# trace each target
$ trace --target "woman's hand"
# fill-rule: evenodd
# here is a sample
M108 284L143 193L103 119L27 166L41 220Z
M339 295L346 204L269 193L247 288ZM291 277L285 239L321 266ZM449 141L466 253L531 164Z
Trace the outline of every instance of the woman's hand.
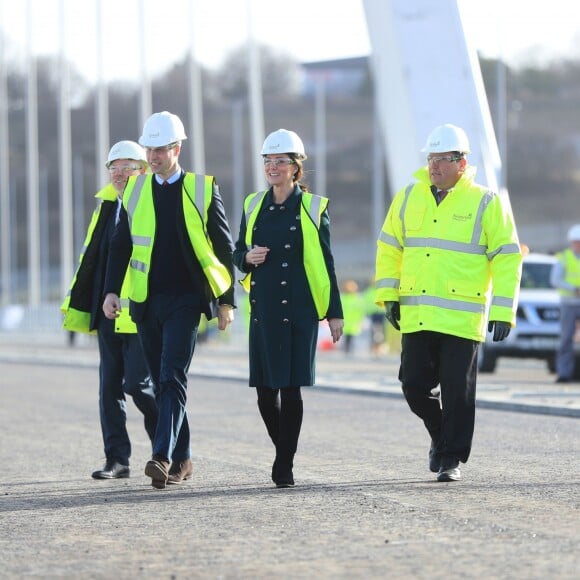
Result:
M343 333L344 321L343 319L334 318L332 319L328 319L328 323L333 341L334 344L340 339Z
M245 259L246 263L252 266L257 267L261 264L265 262L267 255L269 251L269 248L260 246L255 246L246 253Z

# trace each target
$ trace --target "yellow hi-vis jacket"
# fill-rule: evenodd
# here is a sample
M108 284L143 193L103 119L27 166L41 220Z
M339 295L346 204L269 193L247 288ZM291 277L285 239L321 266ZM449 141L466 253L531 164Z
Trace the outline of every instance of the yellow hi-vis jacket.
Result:
M321 216L328 205L328 199L308 192L303 192L300 212L304 251L304 264L306 275L319 320L325 319L330 303L330 292L331 286L330 279L323 254L318 231L320 227ZM244 204L244 210L246 221L246 235L245 240L248 251L252 249L252 239L254 224L268 190L249 194L246 198ZM250 292L251 273L248 273L240 282L246 291Z
M557 257L564 268L564 281L580 289L580 261L576 256L572 250L570 248L558 253ZM569 289L559 288L558 291L563 298L571 298L575 297L574 291Z
M91 329L91 303L94 279L94 263L92 259L85 260L88 249L93 244L100 244L100 235L95 238L95 231L100 231L100 220L107 218L110 214L105 215L103 211L106 201L114 205L109 209L115 213L118 195L113 186L109 184L98 192L95 196L100 202L92 215L79 259L79 263L68 292L60 308L64 315L63 324L64 329L81 333L96 334L96 329ZM123 308L115 320L115 332L120 333L137 333L136 326L129 315L128 284L128 274L126 274L122 287L120 297ZM78 279L91 280L90 287L79 288L84 284Z
M148 280L156 228L152 188L153 175L141 175L129 178L123 197L123 205L127 211L133 246L129 267L130 277L129 298L135 302L143 302L147 299L148 289ZM188 236L194 253L201 266L215 299L225 293L232 285L231 275L225 266L216 257L207 233L208 210L212 200L214 177L186 172L182 188L182 204Z
M491 320L507 322L514 326L521 273L522 256L511 209L500 197L474 182L475 168L467 165L465 172L439 206L431 191L428 171L425 166L413 175L418 180L397 193L389 209L377 245L375 302L382 306L388 301L400 302L400 320L401 332L434 331L478 341L485 341L487 309Z

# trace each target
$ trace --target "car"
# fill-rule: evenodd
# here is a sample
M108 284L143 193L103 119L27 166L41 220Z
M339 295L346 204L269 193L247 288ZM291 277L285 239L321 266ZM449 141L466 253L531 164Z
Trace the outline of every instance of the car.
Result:
M535 253L530 253L524 256L518 306L516 314L516 325L505 340L493 343L491 333L487 333L485 342L480 345L478 360L479 372L490 373L495 371L498 359L502 357L544 359L550 372L555 372L555 358L559 347L560 327L560 294L550 283L550 273L557 259L554 255ZM576 368L580 370L580 343L576 342Z

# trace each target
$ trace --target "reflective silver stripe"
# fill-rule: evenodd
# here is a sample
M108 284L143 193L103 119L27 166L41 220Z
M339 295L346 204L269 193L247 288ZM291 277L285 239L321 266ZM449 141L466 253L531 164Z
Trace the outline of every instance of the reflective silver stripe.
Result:
M406 232L404 216L409 197L412 190L415 184L416 183L411 183L406 187L403 203L402 203L399 216L402 227L402 234L404 240L406 237Z
M133 259L131 259L130 262L130 267L134 269L143 273L146 273L147 267L145 263L144 262Z
M132 192L127 205L127 211L130 231L132 232L132 221L134 212L141 196L142 190L148 175L142 174L137 176L135 182ZM149 246L152 238L143 236L134 236L131 232L132 241L134 245Z
M390 288L399 289L400 281L399 279L387 278L383 278L381 279L376 281L375 283L375 287L378 288Z
M515 301L511 298L505 297L492 297L491 305L494 306L504 307L509 308L513 308L514 302Z
M130 198L127 205L127 211L129 218L130 225L131 225L132 217L136 207L140 198L141 192L146 180L149 176L145 174L140 174L142 175L137 176L135 182Z
M475 313L478 314L485 314L486 308L485 304L480 304L457 300L453 300L432 296L420 295L422 296L400 296L400 304L403 306L433 306L452 310Z
M522 251L518 244L508 244L501 246L493 252L488 253L488 257L490 260L500 253L505 255L510 254L518 254Z
M205 207L205 175L195 173L195 204L202 217L203 222L205 223L205 218L208 208Z
M495 195L489 190L482 198L479 205L474 223L474 227L471 240L473 244L477 244L481 236L483 230L482 221L484 212L487 207L492 200Z
M320 225L320 218L319 214L322 201L322 199L320 196L312 194L312 199L310 207L308 211L310 217L318 229Z
M130 306L130 300L128 299L121 299L120 302L122 307L127 308Z
M81 252L81 254L85 254L88 247L88 244L84 245L83 246Z
M379 236L379 241L380 241L386 244L394 247L399 250L403 249L396 238L393 236L388 235L381 231L380 235Z
M132 240L134 245L144 246L147 247L150 245L151 237L147 236L132 236Z
M449 250L467 254L486 255L486 246L475 244L445 240L434 238L411 238L406 240L406 247L410 247L421 248L425 247Z
M250 216L254 210L262 201L267 193L267 189L265 191L255 194L253 198L248 203L245 213L246 226L247 226ZM248 251L251 250L251 245L247 244Z

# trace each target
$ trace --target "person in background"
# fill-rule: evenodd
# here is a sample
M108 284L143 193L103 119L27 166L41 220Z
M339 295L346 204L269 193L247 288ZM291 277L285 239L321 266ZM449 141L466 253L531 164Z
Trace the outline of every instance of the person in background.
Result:
M190 441L190 429L186 410L187 396L187 375L195 347L200 318L203 313L209 321L217 316L219 330L225 330L233 320L234 298L233 286L234 270L232 260L233 244L219 189L213 176L184 172L179 163L183 140L187 139L182 121L177 115L164 111L152 115L145 123L139 143L145 147L148 164L153 174L130 179L126 187L118 224L111 242L111 252L107 272L103 310L107 318L116 319L123 310L119 295L124 270L130 265L129 309L138 331L157 394L159 420L153 443L153 455L144 468L154 488L163 490L168 484L179 484L193 475Z
M578 321L580 321L580 224L576 224L569 229L567 236L569 247L557 254L558 260L552 269L550 281L553 287L559 290L561 303L560 316L560 344L556 359L557 383L567 383L573 380L575 365L574 340Z
M247 274L242 283L249 292L250 304L249 357L250 368L249 385L256 388L258 409L276 450L271 476L277 488L294 487L293 465L303 418L303 404L301 387L313 385L315 380L315 359L319 321L327 318L334 344L339 340L343 332L343 314L330 244L330 223L326 198L310 193L303 181L303 162L306 158L303 142L296 132L280 129L268 135L263 144L262 151L266 179L270 186L267 190L250 194L245 200L239 235L234 252L234 262L238 269Z
M383 308L375 303L375 295L374 276L363 294L366 310L366 315L369 321L370 335L370 354L374 357L378 357L385 353L386 349L386 328L385 313Z
M384 306L388 321L403 334L399 377L404 395L410 408L423 422L431 438L429 469L437 474L437 481L456 481L461 478L460 463L466 463L470 454L474 429L478 347L485 339L486 316L489 307L488 331L493 333L493 341L505 340L514 324L521 273L522 256L511 208L500 196L475 182L475 168L466 162L470 147L466 133L455 125L447 124L434 128L423 150L427 155L427 165L413 174L416 180L400 190L391 203L377 245L376 268L376 303Z
M361 334L362 328L366 313L366 306L363 296L359 293L358 284L353 280L347 280L342 284L341 293L341 300L344 313L344 327L343 331L344 351L347 355L353 352L355 339Z
M104 467L93 472L92 477L96 479L108 479L127 478L130 474L129 460L131 455L131 445L126 426L126 395L130 395L137 407L143 414L146 432L152 442L155 432L158 414L153 387L135 326L126 310L114 321L105 317L101 309L107 260L109 255L109 243L114 230L125 186L129 177L144 174L147 169L145 150L135 142L125 140L114 144L110 149L106 165L112 181L95 195L99 202L90 222L78 266L68 294L61 307L64 317L63 326L72 336L74 332L97 333L99 353L99 412L106 461ZM120 295L124 301L127 296L127 286L125 282Z

